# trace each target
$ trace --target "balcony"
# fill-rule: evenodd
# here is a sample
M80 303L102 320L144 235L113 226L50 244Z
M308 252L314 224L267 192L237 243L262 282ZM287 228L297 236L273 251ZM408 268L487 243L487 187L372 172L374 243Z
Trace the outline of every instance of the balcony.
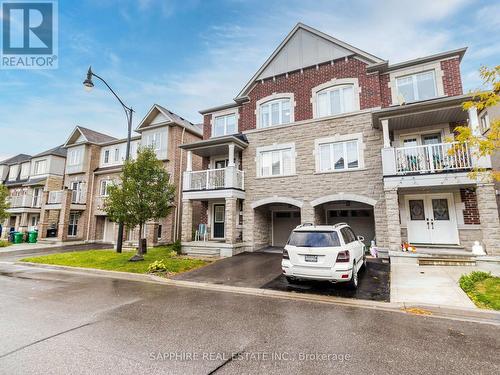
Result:
M81 190L72 190L71 193L71 203L74 204L86 204L86 192Z
M184 177L183 191L198 191L224 189L233 189L244 190L244 172L233 167L225 167L227 168L214 169L199 171L184 172Z
M42 197L39 195L25 194L27 195L14 196L8 197L8 201L10 206L8 210L10 212L21 212L27 209L29 210L36 209L32 212L38 212L37 210L41 207L41 203Z
M63 191L61 190L57 191L50 191L48 195L48 197L47 204L52 205L61 204L63 195Z

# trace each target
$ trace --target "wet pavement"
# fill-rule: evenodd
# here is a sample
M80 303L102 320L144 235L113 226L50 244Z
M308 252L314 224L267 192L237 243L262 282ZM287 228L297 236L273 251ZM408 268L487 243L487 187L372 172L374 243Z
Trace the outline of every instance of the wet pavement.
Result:
M302 293L381 301L390 302L390 265L378 259L368 259L368 268L359 273L359 288L355 291L351 290L344 284L334 284L327 282L304 281L289 283L282 275L281 264L282 254L274 252L264 252L242 253L232 257L220 260L210 265L174 277L174 279L234 286L259 288Z
M90 374L94 375L161 374L385 374L499 374L498 350L500 346L500 328L496 326L355 307L212 291L101 277L0 263L0 374Z

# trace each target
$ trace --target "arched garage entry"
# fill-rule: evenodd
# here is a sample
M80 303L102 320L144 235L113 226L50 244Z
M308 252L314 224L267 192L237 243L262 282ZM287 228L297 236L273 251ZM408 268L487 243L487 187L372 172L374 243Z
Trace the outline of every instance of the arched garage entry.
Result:
M290 233L295 227L301 223L301 209L303 202L296 199L284 197L272 197L259 200L252 204L254 219L254 241L256 248L261 248L270 246L283 247L286 243Z
M315 224L325 224L332 225L338 223L344 222L351 226L356 235L364 236L366 246L370 245L371 240L375 239L375 232L374 207L377 201L365 196L354 194L336 194L314 199L311 203L315 210L315 216L321 221Z

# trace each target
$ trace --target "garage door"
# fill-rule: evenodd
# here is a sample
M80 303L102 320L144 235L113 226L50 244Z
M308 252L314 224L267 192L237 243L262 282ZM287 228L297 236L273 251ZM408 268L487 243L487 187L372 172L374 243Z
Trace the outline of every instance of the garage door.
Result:
M283 247L286 243L291 232L296 226L300 225L300 211L293 211L287 212L279 211L277 212L273 212L273 241L272 246L278 246Z
M373 213L373 209L345 209L341 210L332 210L328 211L328 224L332 225L341 222L347 223L353 230L357 236L359 235L365 237L365 245L369 247L371 240L375 239L375 231Z

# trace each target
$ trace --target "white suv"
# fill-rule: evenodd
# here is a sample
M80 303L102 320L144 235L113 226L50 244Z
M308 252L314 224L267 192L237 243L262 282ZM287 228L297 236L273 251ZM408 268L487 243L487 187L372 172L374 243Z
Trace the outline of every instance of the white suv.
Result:
M325 225L317 226L310 224L303 224L293 230L285 247L283 253L282 267L283 273L289 282L298 279L327 280L335 283L340 282L349 282L352 288L358 288L358 272L366 263L364 253L364 238L360 236L356 237L352 229L345 222L333 225Z

